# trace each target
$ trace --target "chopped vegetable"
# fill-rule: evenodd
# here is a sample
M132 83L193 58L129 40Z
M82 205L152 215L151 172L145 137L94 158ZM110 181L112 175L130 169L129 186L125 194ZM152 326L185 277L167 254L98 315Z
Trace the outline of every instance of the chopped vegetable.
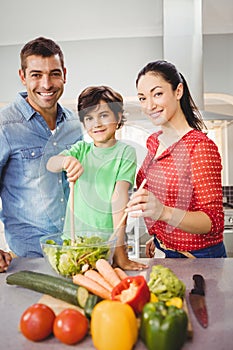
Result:
M103 299L111 299L111 292L110 292L105 288L101 285L88 277L82 274L77 274L73 276L73 283L83 287L87 289L87 290Z
M183 300L179 297L174 297L172 298L166 302L167 307L168 306L172 306L171 305L178 307L176 308L182 308L183 306Z
M121 280L113 267L109 263L109 262L104 259L98 259L96 262L96 267L98 271L91 269L87 270L84 274L75 274L73 277L73 281L74 283L84 287L89 291L103 299L111 299L111 293L115 285L118 285L121 281ZM121 269L122 273L125 272Z
M150 301L150 292L146 281L144 277L139 275L140 276L129 276L121 281L120 283L113 288L112 293L112 300L117 300L130 305L133 309L136 314L142 313L141 312L145 304Z
M91 319L93 309L96 304L102 300L101 298L94 294L89 294L89 296L85 305L84 312L85 316L89 319Z
M99 259L96 263L96 267L99 272L105 279L105 280L109 282L109 284L113 286L114 288L119 282L120 284L121 280L111 265L104 259Z
M92 236L90 237L77 237L75 243L71 246L71 240L67 239L63 240L61 247L56 248L57 243L52 240L47 240L46 243L48 245L43 248L44 254L48 259L53 269L59 273L65 276L72 276L78 273L84 273L87 269L91 268L95 268L96 261L101 258L108 259L110 252L110 248L106 243L106 246L100 244L105 242L103 239L97 236Z
M16 285L36 291L45 294L47 294L55 298L62 300L66 302L80 307L84 310L84 314L89 318L91 318L92 309L102 299L99 297L88 292L86 288L79 286L75 284L70 280L41 273L30 271L20 271L14 273L7 276L6 280L7 284L12 285Z
M179 297L183 299L185 292L185 284L180 280L178 278L170 269L161 265L154 265L150 274L150 278L148 282L149 290L157 296L159 300L163 301L167 301L173 297Z
M12 285L16 285L39 292L40 293L47 294L53 297L67 302L68 303L84 308L89 296L89 293L87 289L76 285L70 280L41 273L32 271L26 271L19 271L11 274L7 276L6 280L7 284Z
M117 274L120 279L123 280L123 279L128 277L128 276L125 271L118 267L117 267L115 268L114 269L114 270Z
M150 302L158 302L159 301L157 296L153 293L150 293Z
M177 350L181 349L186 339L187 335L187 331L188 319L187 315L185 311L174 306L168 306L163 302L161 301L156 303L148 303L144 306L142 314L140 329L140 336L146 346L148 350Z
M88 270L83 274L87 277L91 279L99 284L109 291L111 292L113 288L100 274L100 273L95 270L91 269L89 270Z

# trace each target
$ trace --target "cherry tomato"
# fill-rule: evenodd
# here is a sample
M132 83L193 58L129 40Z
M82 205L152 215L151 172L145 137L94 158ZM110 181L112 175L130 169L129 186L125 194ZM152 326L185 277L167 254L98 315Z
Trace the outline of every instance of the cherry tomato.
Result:
M40 303L36 303L31 306L24 311L20 319L20 329L23 335L30 340L35 341L39 341L44 339L48 337L52 333L53 329L53 324L56 316L54 312L51 308L44 304Z
M56 338L62 342L66 344L71 345L76 343L80 341L84 338L88 331L88 327L89 325L88 320L82 313L77 310L68 308L64 310L56 316L53 327L53 332Z

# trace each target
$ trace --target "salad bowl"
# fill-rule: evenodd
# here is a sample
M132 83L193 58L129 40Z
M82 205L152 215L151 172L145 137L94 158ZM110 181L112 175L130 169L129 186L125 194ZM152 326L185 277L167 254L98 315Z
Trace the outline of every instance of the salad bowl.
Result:
M71 277L78 273L83 273L89 269L94 268L97 260L102 258L107 260L111 265L116 245L116 238L110 240L108 239L109 235L104 232L76 232L75 240L71 245L71 240L64 233L45 236L40 239L41 248L45 259L52 269L64 277Z

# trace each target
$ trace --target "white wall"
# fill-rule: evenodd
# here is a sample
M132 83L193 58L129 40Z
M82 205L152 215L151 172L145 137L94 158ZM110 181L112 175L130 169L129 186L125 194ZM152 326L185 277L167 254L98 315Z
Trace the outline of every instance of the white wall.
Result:
M1 78L0 93L0 102L7 102L12 100L17 92L23 88L18 78L19 58L19 52L24 43L33 38L42 35L52 38L60 44L65 54L65 60L68 70L68 80L65 88L64 99L75 99L78 93L86 86L92 84L109 84L125 96L135 95L135 80L138 70L149 61L163 57L163 0L120 0L116 1L98 0L83 1L79 0L42 0L38 2L34 0L8 1L0 0L0 74ZM233 95L233 81L232 77L233 63L233 0L223 0L219 3L211 0L203 0L203 31L204 35L203 48L204 72L204 92L221 92ZM182 53L189 59L190 52L185 46ZM174 16L174 28L177 20ZM193 82L188 79L191 86Z
M71 41L59 42L65 55L65 63L67 67L67 83L65 87L64 99L74 99L80 91L88 85L98 84L108 84L126 96L135 95L135 81L136 75L140 68L147 62L162 57L162 38L144 37L140 38L119 38L77 41ZM0 55L1 59L0 70L1 81L0 90L0 102L7 102L12 100L18 91L23 89L19 80L18 74L20 45L13 45L11 46L0 46Z
M79 0L69 0L65 2L61 0L41 0L37 2L29 0L16 1L12 0L0 0L1 7L0 16L0 74L2 82L0 86L0 102L7 102L12 100L17 92L23 88L18 78L19 58L19 52L25 42L40 35L52 38L60 44L65 54L65 61L68 71L68 80L65 88L64 99L74 99L86 85L99 84L108 84L126 96L135 94L135 80L137 72L147 62L155 59L162 58L162 15L161 8L162 0L145 0L142 4L141 0L121 0L116 2L103 0L96 1L92 0L86 2Z
M228 176L229 176L227 184L232 185L233 187L233 158L232 154L233 148L233 123L231 123L228 127L228 151Z
M41 35L52 37L58 41L64 41L124 37L137 37L160 36L163 34L162 25L162 16L163 0L97 0L91 0L87 1L79 0L42 0L38 1L32 0L0 0L0 45L13 45L22 44L34 37ZM220 34L233 33L233 0L227 0L215 1L211 0L202 0L203 6L203 34ZM174 17L174 25L176 25L177 18ZM182 0L186 2L190 0Z
M90 0L86 1L80 0L42 0L38 1L32 0L0 0L0 45L21 44L39 35L48 36L53 38L57 41L63 41L95 39L127 37L142 37L162 35L162 0L124 0L112 1L114 0Z
M212 93L222 93L229 94L233 95L233 34L229 33L230 34L218 34L204 35L203 41L204 53L203 57L204 75L204 80L205 92ZM233 11L232 13L232 24L233 22Z

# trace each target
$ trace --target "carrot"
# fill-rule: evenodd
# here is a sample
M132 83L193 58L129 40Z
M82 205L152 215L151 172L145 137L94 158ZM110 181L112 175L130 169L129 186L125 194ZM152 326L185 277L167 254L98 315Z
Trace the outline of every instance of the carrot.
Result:
M100 273L92 269L88 270L83 274L87 277L91 279L102 286L110 292L111 292L113 288L103 277Z
M73 276L73 283L74 283L80 286L84 287L89 291L94 294L102 298L103 299L111 299L111 293L106 289L102 286L86 276L85 276L81 274L77 274Z
M125 272L125 271L118 267L114 268L114 269L120 279L123 280L123 279L128 277L128 276Z
M111 286L114 287L121 282L121 280L118 276L114 269L109 263L107 260L103 259L100 259L96 261L96 267L98 271L103 277L106 281L108 281Z

